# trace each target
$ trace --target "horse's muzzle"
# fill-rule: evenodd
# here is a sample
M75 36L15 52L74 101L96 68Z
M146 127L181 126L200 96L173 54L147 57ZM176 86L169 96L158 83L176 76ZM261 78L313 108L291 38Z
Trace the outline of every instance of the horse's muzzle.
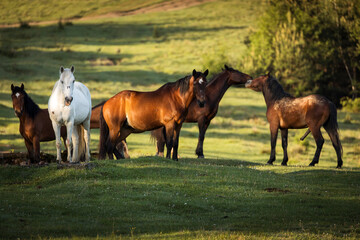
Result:
M15 115L20 118L22 116L23 112L21 109L21 111L15 110Z
M249 81L248 79L246 83L245 84L246 89L247 88L251 85L252 81L251 79Z
M70 105L73 99L73 97L65 97L65 105L68 106Z
M200 101L198 100L197 102L200 108L203 108L205 104L205 101Z

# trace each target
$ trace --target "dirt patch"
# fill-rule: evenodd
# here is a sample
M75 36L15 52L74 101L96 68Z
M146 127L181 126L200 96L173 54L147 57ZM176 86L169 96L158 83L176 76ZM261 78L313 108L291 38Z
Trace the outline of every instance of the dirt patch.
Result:
M139 8L127 11L111 12L106 14L94 16L85 17L81 17L77 16L72 18L64 19L65 22L77 22L90 20L99 19L118 17L155 12L168 11L178 10L202 4L206 2L211 2L215 0L172 0L148 6ZM56 24L60 21L56 20L50 20L52 21L34 22L29 22L28 25L41 25ZM7 28L20 27L20 23L15 24L5 25L0 25L0 28Z
M54 155L41 152L40 155L40 161L37 163L30 163L28 156L27 158L27 153L21 153L23 152L18 153L2 152L0 152L0 165L9 165L30 166L45 166L49 164L50 163L55 163L56 161L56 156ZM59 168L69 167L82 168L86 167L89 163L85 164L71 164L66 162L62 162L64 163L60 164L64 166ZM97 159L98 157L98 153L92 153L90 158ZM62 154L62 159L67 159L67 154L65 150Z

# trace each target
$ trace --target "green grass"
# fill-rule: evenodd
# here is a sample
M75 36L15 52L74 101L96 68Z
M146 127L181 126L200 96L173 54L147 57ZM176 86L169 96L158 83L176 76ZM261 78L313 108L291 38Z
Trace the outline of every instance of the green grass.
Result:
M262 95L244 88L231 88L224 96L217 115L213 120L206 134L204 148L205 160L195 159L198 130L196 124L184 124L180 135L179 162L154 157L155 147L147 133L129 135L128 142L131 159L118 161L92 161L92 169L58 168L56 164L40 168L34 167L0 166L0 238L57 238L168 239L297 239L358 239L360 234L360 186L360 114L338 111L338 119L344 151L344 166L342 170L336 170L336 155L327 134L323 132L325 142L318 167L307 168L315 151L315 143L310 135L304 143L298 140L306 130L289 130L289 167L281 167L282 152L280 138L277 143L277 159L274 166L265 165L270 153L270 141L269 126L266 120L266 107ZM191 73L192 69L204 70L212 65L213 60L236 66L237 60L243 57L245 37L252 29L263 5L262 1L232 1L210 2L183 10L76 22L62 30L56 24L32 27L28 29L10 28L0 30L0 151L26 152L25 144L18 131L19 121L14 115L10 95L10 85L24 83L28 94L44 109L58 76L59 66L75 65L75 77L89 87L94 105L125 89L154 90L166 82L175 80ZM94 129L91 133L91 151L96 153L99 139L99 131ZM43 152L55 154L55 142L40 144ZM80 10L92 15L92 2L86 9L81 1L72 14ZM93 14L107 12L107 2L101 2L105 7L93 10ZM18 1L11 1L2 11L7 11ZM40 20L52 20L44 15ZM47 5L35 4L40 9Z

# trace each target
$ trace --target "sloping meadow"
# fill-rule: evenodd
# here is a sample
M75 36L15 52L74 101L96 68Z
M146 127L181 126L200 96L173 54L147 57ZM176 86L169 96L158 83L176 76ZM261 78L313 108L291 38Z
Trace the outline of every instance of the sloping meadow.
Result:
M230 88L221 102L217 117L213 119L205 136L204 149L205 159L196 159L195 151L198 134L197 124L184 124L180 135L179 162L153 156L157 150L148 133L130 135L127 140L131 159L114 161L92 159L91 164L74 167L60 167L53 163L44 167L23 167L7 165L0 166L0 238L101 238L182 239L301 238L308 239L359 238L360 159L360 114L338 111L338 119L344 152L344 168L336 170L336 154L327 135L323 130L325 141L318 167L307 168L315 151L315 143L310 135L302 143L299 139L306 130L289 130L289 167L279 167L282 157L281 140L277 142L277 160L274 167L265 165L270 153L270 137L265 105L262 94L242 88ZM75 66L75 78L90 88L93 106L125 89L147 91L154 90L163 84L191 74L192 70L204 71L208 68L214 75L213 64L218 58L235 68L245 49L244 41L250 30L256 28L256 19L264 5L261 1L214 1L176 11L158 12L132 16L76 21L66 24L61 28L56 24L19 28L0 28L0 152L26 152L24 142L18 131L19 121L14 115L10 95L10 85L24 83L25 89L34 101L45 109L54 84L58 79L59 66ZM98 151L99 130L91 130L91 150L94 154ZM56 154L55 142L41 143L41 151L50 154Z

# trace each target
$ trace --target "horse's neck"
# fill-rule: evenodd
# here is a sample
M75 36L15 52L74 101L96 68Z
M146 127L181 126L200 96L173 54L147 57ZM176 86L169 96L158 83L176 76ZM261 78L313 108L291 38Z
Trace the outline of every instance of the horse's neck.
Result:
M270 89L266 88L262 91L263 93L263 94L267 107L268 108L273 105L276 101L275 98L274 93L271 92Z
M228 78L229 76L225 73L221 73L220 75L216 77L213 81L210 82L206 88L206 95L210 104L218 104L221 100L227 90L231 85L228 82Z

